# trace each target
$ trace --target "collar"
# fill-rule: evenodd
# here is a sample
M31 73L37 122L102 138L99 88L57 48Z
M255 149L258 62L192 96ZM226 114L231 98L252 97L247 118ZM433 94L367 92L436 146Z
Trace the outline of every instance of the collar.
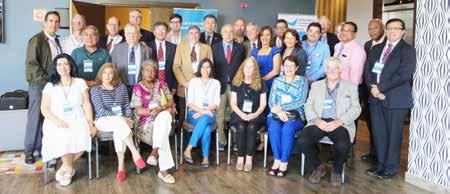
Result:
M56 35L52 36L49 34L44 30L43 31L44 33L47 38L51 40L55 40L55 38L59 37L59 36L55 34Z
M372 45L374 45L379 44L383 42L385 38L385 37L384 33L383 35L378 41L372 40Z
M133 47L132 48L129 44L128 47L129 49L134 48L135 50L135 51L139 49L140 47L140 43L138 43Z
M157 47L158 46L160 45L161 42L164 47L165 45L165 40L161 40L155 39L155 43Z
M393 46L392 45L393 48L399 43L401 39L398 40L394 42L390 43L389 40L386 40L386 42L385 46L389 45L387 44L392 44Z
M226 47L229 46L232 48L233 46L233 42L229 43L228 43L223 40L222 43L224 48L228 48Z
M84 46L82 47L84 51L90 55L91 55L98 51L99 50L97 46L96 49L91 53L87 50L85 46Z

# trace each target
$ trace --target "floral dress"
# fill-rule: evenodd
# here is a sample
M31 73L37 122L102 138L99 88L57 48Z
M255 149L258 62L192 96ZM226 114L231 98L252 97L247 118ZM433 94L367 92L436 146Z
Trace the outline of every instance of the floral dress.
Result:
M162 84L158 79L154 84L154 88L150 90L147 89L142 82L137 83L134 87L130 104L131 108L135 108L140 107L146 108L151 107L156 105L160 106L163 98L162 93L166 96L169 101L172 100L171 94L166 84ZM154 122L156 116L140 116L135 113L135 125L136 123L134 134L139 140L149 145L152 145L153 126Z

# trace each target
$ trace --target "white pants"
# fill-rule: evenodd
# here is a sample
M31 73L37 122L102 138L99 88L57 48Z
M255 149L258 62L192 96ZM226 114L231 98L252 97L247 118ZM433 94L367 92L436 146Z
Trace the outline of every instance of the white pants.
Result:
M94 123L96 127L99 131L106 132L113 132L113 139L114 143L115 151L120 153L125 152L126 148L126 143L123 141L131 134L131 130L128 125L124 119L124 118L117 116L105 116L107 117L102 117L96 120Z
M170 146L169 137L172 126L171 124L172 120L172 115L167 111L161 111L156 117L154 123L153 135L152 137L153 143L152 148L158 148L158 161L160 172L171 168L175 165L174 164Z

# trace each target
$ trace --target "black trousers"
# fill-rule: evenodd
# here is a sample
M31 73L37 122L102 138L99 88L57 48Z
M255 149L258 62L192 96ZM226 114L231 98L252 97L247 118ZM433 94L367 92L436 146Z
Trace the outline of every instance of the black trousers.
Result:
M377 103L375 104L370 104L370 111L371 113L373 133L376 147L377 155L378 162L377 167L379 170L383 170L389 173L397 173L400 167L400 159L402 140L404 119L409 109L391 109L383 107L381 103Z
M236 119L237 120L233 121L233 124L236 128L236 136L238 152L238 156L240 157L249 156L253 156L255 152L257 132L257 130L261 127L262 123L255 120L247 121L241 120L240 118L236 118Z
M334 150L334 159L333 168L334 172L338 173L342 173L343 169L343 165L346 161L347 155L351 145L350 138L349 134L346 128L342 127L342 126L337 128L333 131L329 132L324 131L315 125L311 125L304 128L300 136L299 140L301 149L307 159L311 162L314 169L318 167L321 163L319 156L317 145L322 138L326 136L333 142ZM333 119L322 119L328 122Z
M368 154L372 157L376 157L376 147L374 144L374 139L372 127L372 120L370 116L370 109L368 101L368 99L370 95L369 89L368 89L366 84L364 83L358 86L359 93L359 96L360 102L362 109L362 115L367 123L367 127L369 132L369 138L370 150ZM355 124L356 128L356 132L358 131L360 127L358 124L358 120L356 120ZM356 134L355 136L355 140L356 140Z

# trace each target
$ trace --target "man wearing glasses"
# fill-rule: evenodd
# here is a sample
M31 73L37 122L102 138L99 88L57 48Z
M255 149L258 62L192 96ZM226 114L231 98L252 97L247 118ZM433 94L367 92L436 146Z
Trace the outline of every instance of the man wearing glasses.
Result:
M107 23L106 26L108 33L108 35L101 36L98 45L101 48L107 49L111 55L113 48L114 50L114 46L120 43L125 41L125 38L121 35L119 34L119 30L120 22L118 18L114 16L109 18Z
M178 14L173 14L169 19L169 23L170 29L171 31L167 33L166 40L167 41L177 45L182 41L181 27L182 23L182 16Z
M400 159L404 119L409 110L413 106L412 91L412 79L416 64L416 53L414 47L408 44L402 39L405 33L405 23L400 19L395 18L387 21L386 26L386 43L377 45L369 52L368 60L366 62L364 72L366 83L370 90L369 105L369 109L371 114L373 134L376 148L377 158L377 165L373 168L367 171L368 175L376 176L381 179L391 179L396 175L400 167Z

